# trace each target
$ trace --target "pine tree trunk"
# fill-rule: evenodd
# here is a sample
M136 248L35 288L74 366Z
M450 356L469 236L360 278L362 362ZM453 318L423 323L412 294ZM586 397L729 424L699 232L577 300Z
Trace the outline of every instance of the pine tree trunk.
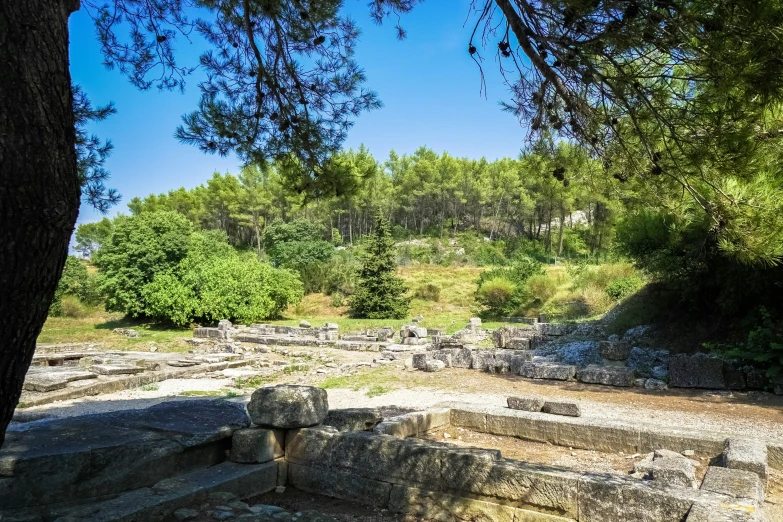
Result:
M563 203L561 200L560 205L560 220L559 227L558 246L558 250L557 255L562 256L565 222L565 208Z
M19 400L25 375L32 359L37 338L46 319L48 310L68 253L68 245L79 210L80 189L76 166L74 121L71 82L68 67L68 15L79 7L78 0L10 0L0 2L0 161L0 340L0 446Z

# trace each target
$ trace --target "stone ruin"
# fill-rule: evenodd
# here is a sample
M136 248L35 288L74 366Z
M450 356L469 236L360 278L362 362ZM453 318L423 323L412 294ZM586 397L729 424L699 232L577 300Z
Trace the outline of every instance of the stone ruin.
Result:
M223 400L190 400L165 402L146 409L40 421L12 427L0 455L0 519L47 522L156 521L195 518L205 509L220 519L266 522L299 519L276 508L240 501L268 492L292 488L409 515L417 519L573 522L762 522L769 469L783 469L783 442L737 439L715 433L693 432L677 428L606 424L594 418L553 416L542 412L444 402L428 410L387 417L378 409L329 410L326 391L312 387L281 385L256 389L247 405ZM421 439L430 431L453 427L572 448L647 456L630 476L577 471L563 466L535 464L504 458L499 450L463 446ZM692 472L692 457L710 463L700 484Z

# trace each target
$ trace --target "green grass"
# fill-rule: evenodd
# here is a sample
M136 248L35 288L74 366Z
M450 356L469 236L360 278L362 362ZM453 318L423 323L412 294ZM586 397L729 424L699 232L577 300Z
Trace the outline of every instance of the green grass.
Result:
M376 397L390 392L395 389L387 386L379 385L372 385L365 393L365 395L370 398Z
M224 397L228 398L237 397L241 395L235 392L228 389L222 389L220 390L213 390L209 391L199 390L193 390L183 391L177 395L184 396L207 397Z
M239 377L234 379L233 387L239 389L253 388L255 389L260 388L267 384L273 383L276 379L271 376L259 376Z
M141 391L156 391L159 389L159 385L156 383L149 383L151 384L146 384L140 387Z

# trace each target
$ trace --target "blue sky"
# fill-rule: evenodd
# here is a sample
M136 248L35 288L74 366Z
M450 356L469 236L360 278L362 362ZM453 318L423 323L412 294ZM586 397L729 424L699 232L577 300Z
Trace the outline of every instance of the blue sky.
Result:
M471 0L427 0L401 19L409 37L400 42L396 38L392 19L380 27L370 21L366 0L345 0L345 10L362 28L362 36L357 48L357 60L366 71L369 87L377 92L385 105L382 109L360 115L344 146L355 148L364 143L378 160L384 160L392 148L399 153L411 153L422 145L457 156L495 158L518 155L526 132L513 116L499 110L498 101L508 98L492 56L484 62L488 91L486 98L479 95L480 73L466 51L472 27L465 24ZM131 198L204 183L215 171L236 173L241 163L235 158L204 154L195 148L178 142L172 135L182 114L194 110L199 97L198 72L190 78L184 95L178 92L138 91L116 70L107 70L103 65L91 20L83 10L71 15L71 69L74 82L80 84L95 104L116 103L117 114L91 128L97 135L112 140L116 148L106 166L113 176L108 183L122 194L124 200L110 211L109 215L127 211L126 203ZM196 64L203 46L182 41L178 46L183 63ZM80 223L98 220L102 216L83 204L79 219Z

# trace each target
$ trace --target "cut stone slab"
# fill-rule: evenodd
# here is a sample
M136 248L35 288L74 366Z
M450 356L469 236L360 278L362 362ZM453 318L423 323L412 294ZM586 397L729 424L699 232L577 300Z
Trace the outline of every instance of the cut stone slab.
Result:
M709 466L705 475L701 486L701 490L708 491L724 495L738 499L747 499L761 503L764 499L764 487L758 475L748 471L732 469L716 466Z
M580 369L577 373L577 378L580 382L621 387L629 387L633 386L634 376L634 371L628 368L615 366L605 367L594 365L589 365L585 368Z
M581 416L581 411L578 405L574 403L562 402L545 401L542 407L542 411L545 413L564 416L579 417Z
M711 501L698 501L694 503L689 512L685 522L765 522L766 520L758 509L754 506L741 503L730 503L713 500Z
M724 445L723 458L724 466L728 468L747 471L757 474L765 488L768 477L768 452L766 444L763 441L751 439L738 439L726 439Z
M545 404L545 400L540 397L514 397L507 397L507 402L508 408L518 410L536 412L540 412Z
M46 392L64 388L70 382L80 380L97 378L96 374L90 371L76 370L58 371L51 371L29 372L26 377L24 382L23 389L29 391Z
M235 431L232 437L232 446L230 454L230 461L240 463L265 463L280 457L284 456L283 446L285 439L285 433L281 430L275 430L259 428L248 428Z
M573 379L577 370L576 366L553 363L533 363L531 362L523 365L520 369L519 375L523 377L534 379L567 380Z
M450 350L452 357L452 367L461 368L471 368L472 358L472 350L465 348L454 348Z
M335 409L329 410L327 417L323 422L324 425L335 427L338 431L369 431L382 422L383 418L378 408L348 408L346 409Z
M478 370L486 370L489 362L494 361L494 352L490 350L475 350L471 352L471 368Z
M90 366L89 370L95 373L103 375L129 375L143 372L146 368L133 365L119 365L99 364Z
M522 355L515 355L509 358L508 362L509 364L509 372L514 374L519 375L522 366L532 361L532 353Z
M617 341L600 341L600 353L603 358L612 361L625 361L629 357L631 349L630 344Z
M669 387L666 382L652 378L644 380L643 388L650 390L665 390Z
M92 498L149 486L176 473L188 472L195 467L216 464L225 458L225 444L221 441L249 424L243 405L220 400L197 399L168 401L143 409L43 420L36 423L35 429L9 429L4 446L0 451L0 504L5 508L15 508Z
M440 360L427 360L423 371L430 372L438 372L442 370L446 367L446 363Z
M252 421L259 426L287 429L310 427L322 423L328 413L328 403L326 390L316 387L289 385L278 385L258 389L253 393L247 407L248 412Z
M687 488L695 488L696 482L695 471L694 467L687 458L679 457L673 457L655 458L650 466L650 472L652 479L666 486L673 486Z
M530 350L530 338L524 338L520 337L518 338L512 338L506 342L505 348L521 350Z
M167 361L167 365L174 367L188 367L195 366L201 364L199 361L194 360L182 359L174 360Z
M720 359L699 354L693 356L679 355L671 357L669 361L669 382L672 387L691 388L726 389L724 374L724 362Z
M430 352L432 359L440 361L444 363L446 367L452 367L452 355L449 351L443 350L441 350Z
M422 370L425 369L428 357L428 353L420 353L418 354L413 354L412 358L413 364L413 368Z

